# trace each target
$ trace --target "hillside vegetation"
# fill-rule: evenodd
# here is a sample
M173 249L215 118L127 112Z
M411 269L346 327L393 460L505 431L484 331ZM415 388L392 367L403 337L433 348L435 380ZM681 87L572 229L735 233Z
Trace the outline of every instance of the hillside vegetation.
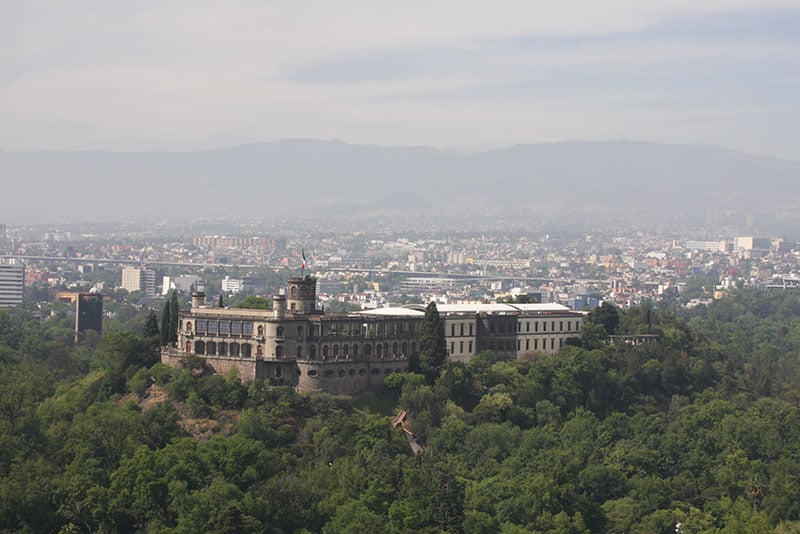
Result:
M465 364L447 363L433 382L415 374L389 376L379 400L300 394L259 381L243 386L235 376L207 375L198 360L189 360L181 370L157 364L158 337L142 338L122 330L73 345L69 319L36 321L0 313L0 530L37 532L566 532L675 532L679 522L683 532L800 532L800 294L745 290L691 311L642 306L631 310L597 309L576 346L528 360L502 361L486 351ZM407 409L410 429L425 451L414 455L403 432L390 424L397 409ZM638 345L608 338L617 334L652 334Z

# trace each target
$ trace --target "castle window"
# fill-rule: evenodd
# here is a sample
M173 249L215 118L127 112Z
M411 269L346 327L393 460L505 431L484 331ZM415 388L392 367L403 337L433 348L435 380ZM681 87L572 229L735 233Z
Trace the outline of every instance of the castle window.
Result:
M232 322L231 323L231 334L238 337L242 335L242 325L241 321L234 321Z
M197 341L195 344L195 353L198 354L205 354L205 343L202 341ZM191 352L191 342L187 342L187 352Z
M527 321L526 324L526 332L530 332L530 321Z
M284 335L284 330L283 326L278 326L276 330L276 335L278 338L282 338Z
M303 327L302 326L298 326L297 329L297 339L300 340L302 339L303 329Z
M451 337L455 336L455 324L451 324Z
M315 345L311 345L309 348L309 357L312 358L316 357L316 347Z
M460 335L463 336L464 336L465 331L464 326L465 326L464 323L461 323L460 326Z
M292 286L290 290L290 294L291 298L297 298L297 288L296 286Z
M243 343L241 346L242 352L242 356L245 357L251 357L252 353L252 346L248 343Z
M358 344L354 344L352 350L354 359L355 358L357 358L359 354L359 346Z
M317 375L318 374L316 370L312 369L307 372L308 376L312 377L316 377Z
M217 350L218 348L218 354L222 356L226 356L228 352L228 346L226 342L220 342L218 345Z
M275 349L275 357L278 359L282 359L284 356L284 351L283 346L277 346Z
M257 328L257 336L259 337L263 337L264 333L264 329L263 325L259 325Z
M263 356L263 347L262 345L258 345L256 351L256 356L259 357Z
M450 354L456 353L455 352L455 346L454 342L450 342Z
M473 352L473 342L470 340L468 343L468 352L471 353Z
M469 325L469 336L472 336L473 334L473 325L471 322Z
M402 345L402 354L406 355L408 350L408 347L407 342L403 342Z
M219 331L220 335L226 336L230 335L231 332L230 327L230 321L220 321L219 324Z
M338 358L339 356L339 346L337 345L333 345L332 350L332 354L334 358Z
M234 342L229 345L230 355L234 357L238 357L240 354L240 346L239 344Z
M342 347L342 353L345 358L349 357L349 345L345 344Z
M464 342L462 341L460 341L459 349L459 353L462 353L463 355L464 349Z
M206 354L211 355L216 355L217 350L217 346L216 342L213 341L209 341L206 345Z
M382 346L379 342L376 346L376 355L378 358L382 357Z
M329 354L329 349L328 345L324 345L322 348L322 356L323 358L327 358Z
M192 325L191 321L187 321L185 324L185 329L188 334L191 334L192 332Z
M207 329L207 320L203 319L199 319L197 320L196 321L196 330L198 334L202 334L206 333Z
M242 333L244 336L251 337L253 334L253 323L251 322L243 322L242 325ZM263 337L263 326L262 329L262 334L261 334Z
M392 346L392 355L397 357L398 353L399 346L397 342L394 342Z

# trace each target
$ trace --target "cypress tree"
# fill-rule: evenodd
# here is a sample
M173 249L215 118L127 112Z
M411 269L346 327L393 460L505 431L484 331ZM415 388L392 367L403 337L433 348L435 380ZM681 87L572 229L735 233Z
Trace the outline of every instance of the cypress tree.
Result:
M171 316L170 301L168 298L165 302L164 307L162 312L160 333L161 337L161 343L164 347L169 343L170 320Z
M426 378L426 382L433 384L446 360L447 354L444 326L439 314L435 302L430 302L426 308L424 319L417 336L417 360L411 362L411 368L422 373Z
M177 343L177 336L179 319L178 315L180 309L178 299L177 291L173 289L170 300L170 309L169 334L168 341L171 343Z
M144 327L143 334L145 338L148 338L158 336L160 335L157 316L156 310L150 308Z

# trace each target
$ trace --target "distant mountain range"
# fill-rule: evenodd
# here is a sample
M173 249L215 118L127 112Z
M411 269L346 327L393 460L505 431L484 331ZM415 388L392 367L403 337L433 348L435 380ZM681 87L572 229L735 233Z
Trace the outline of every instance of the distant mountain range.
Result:
M452 218L489 217L504 213L547 218L572 216L591 217L627 212L654 218L675 217L698 222L765 213L767 219L792 221L800 206L800 162L757 156L712 146L663 144L623 140L602 142L568 142L522 145L475 154L424 147L385 147L348 144L340 141L286 140L202 151L120 153L96 151L0 151L0 176L3 186L0 207L2 222L150 221L248 219L256 221L375 217L385 214L440 214Z

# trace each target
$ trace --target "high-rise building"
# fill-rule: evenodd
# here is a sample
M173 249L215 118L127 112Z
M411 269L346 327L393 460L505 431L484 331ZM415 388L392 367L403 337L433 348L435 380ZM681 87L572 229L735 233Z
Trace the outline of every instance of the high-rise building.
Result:
M123 267L122 272L121 287L130 292L137 291L141 291L148 296L155 296L156 282L156 273L154 269L143 267Z
M75 338L78 339L78 335L89 330L93 330L102 335L103 296L98 290L94 289L87 293L79 293L76 299L76 305Z
M0 258L0 308L17 306L22 304L24 283L24 265L20 259L16 258Z
M7 252L7 245L6 228L6 224L0 222L0 253L3 253Z

